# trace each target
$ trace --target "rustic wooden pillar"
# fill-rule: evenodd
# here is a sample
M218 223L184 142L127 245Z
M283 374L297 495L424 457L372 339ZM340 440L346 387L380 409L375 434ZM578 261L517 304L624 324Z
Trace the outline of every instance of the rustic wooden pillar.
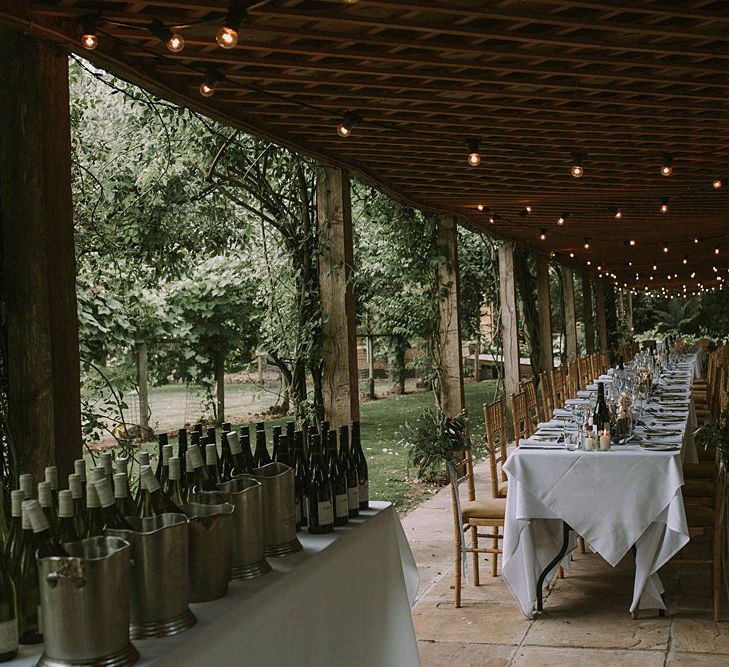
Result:
M594 282L596 302L596 308L598 331L599 349L604 352L608 350L608 345L607 328L605 306L605 300L604 287L602 281L598 280Z
M80 371L75 285L75 261L71 177L68 58L61 49L10 30L0 28L0 223L2 238L2 279L7 321L9 425L18 456L18 471L32 473L36 481L43 479L44 466L55 463L63 480L73 469L73 460L81 456Z
M592 354L595 350L595 336L592 300L592 290L591 281L589 273L583 272L581 275L583 311L584 328L586 348L586 354Z
M434 360L439 380L439 400L441 409L445 415L451 417L459 414L465 406L460 326L459 297L459 276L457 242L457 219L452 216L440 216L437 225L437 251L442 260L438 269L439 299L439 308L438 329Z
M537 254L537 278L539 325L540 349L542 371L548 372L553 370L554 358L552 347L552 330L550 289L549 260L547 256L541 254Z
M316 192L318 225L321 248L319 260L319 277L322 317L322 344L324 411L332 429L359 418L359 399L357 357L355 300L351 280L353 257L353 243L349 176L347 172L335 168L323 167L318 178Z
M577 358L577 343L576 320L573 274L571 267L562 266L562 282L564 309L565 329L565 342L566 358L567 362L574 362Z
M509 439L513 437L513 425L511 417L511 394L518 391L520 376L520 361L518 339L518 325L514 267L514 244L510 242L500 244L498 253L499 267L499 284L501 308L501 328L504 368L504 380L506 399L506 428Z

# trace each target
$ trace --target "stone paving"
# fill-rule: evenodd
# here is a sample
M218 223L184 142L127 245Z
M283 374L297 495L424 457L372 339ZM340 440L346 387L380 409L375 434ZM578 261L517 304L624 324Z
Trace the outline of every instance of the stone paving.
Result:
M714 623L711 610L710 575L708 566L669 565L661 571L668 609L665 618L658 617L654 611L643 611L637 621L632 620L627 610L632 596L633 569L630 555L615 570L593 553L576 554L566 579L556 581L545 599L545 611L531 622L525 619L500 577L490 577L490 563L482 561L480 587L474 587L469 579L463 584L462 607L457 610L453 604L453 523L449 489L445 488L402 520L419 569L421 580L413 615L423 667L447 666L470 667L558 667L618 665L622 667L696 667L729 665L729 622ZM481 463L476 469L477 476L487 482L488 469ZM724 618L729 620L729 604L724 597ZM476 496L486 497L486 488L479 488Z

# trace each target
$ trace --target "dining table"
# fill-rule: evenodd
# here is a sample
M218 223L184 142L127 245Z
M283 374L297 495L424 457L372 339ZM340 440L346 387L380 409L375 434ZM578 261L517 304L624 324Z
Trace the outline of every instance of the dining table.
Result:
M697 454L693 436L696 426L696 418L691 397L695 355L682 356L661 372L651 394L642 405L633 433L605 451L567 448L565 441L573 411L594 399L598 382L608 385L613 382L614 371L609 371L554 411L552 419L539 425L530 437L519 441L504 466L509 481L505 516L502 576L525 616L532 619L535 610L541 612L543 591L560 564L568 573L571 553L581 535L590 549L614 567L632 550L635 562L633 595L628 608L632 614L639 609L665 610L659 569L690 541L682 496L683 461L696 462Z

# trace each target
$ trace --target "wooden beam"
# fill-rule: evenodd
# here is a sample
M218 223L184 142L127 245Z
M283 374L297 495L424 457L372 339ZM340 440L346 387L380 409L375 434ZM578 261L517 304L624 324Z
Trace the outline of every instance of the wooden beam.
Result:
M590 275L582 271L581 276L582 296L583 316L586 354L592 354L595 350L595 335L593 311L592 300L592 289Z
M323 387L325 416L333 429L359 418L359 398L356 345L356 309L351 279L353 259L353 245L349 173L336 168L324 167L318 177L316 190L318 223L321 252L319 259L319 279L321 298L322 326Z
M606 322L605 301L604 286L602 281L593 279L594 283L596 302L596 307L598 330L599 349L604 352L608 350L607 324Z
M439 301L438 335L434 352L434 361L438 378L437 396L443 413L448 417L457 416L465 406L460 326L459 291L459 274L457 244L457 219L452 216L441 216L437 223L437 250L441 260L438 271Z
M578 355L577 350L577 342L576 319L573 275L572 268L563 265L561 270L562 272L562 285L564 308L565 332L565 343L566 359L568 363L576 360Z
M44 478L44 466L57 464L62 479L73 470L73 461L81 455L80 370L75 285L75 260L71 190L71 158L69 105L68 60L64 50L13 31L0 29L0 182L0 213L3 253L2 279L7 320L9 424L17 454L17 471L32 473L36 482Z
M499 284L501 308L501 330L504 365L504 381L506 398L505 402L506 414L506 428L509 438L513 438L513 423L511 417L511 394L518 392L520 376L517 305L515 286L514 259L514 242L505 242L500 245L498 250L499 270Z
M542 370L546 372L553 370L554 358L552 346L552 330L550 284L549 267L549 260L547 256L542 254L537 254L537 279L538 301L540 345Z

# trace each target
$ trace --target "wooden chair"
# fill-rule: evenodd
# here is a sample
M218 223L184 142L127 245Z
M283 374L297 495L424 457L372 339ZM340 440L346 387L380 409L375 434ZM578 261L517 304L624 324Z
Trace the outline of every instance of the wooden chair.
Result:
M514 435L516 446L518 446L520 438L527 438L531 435L529 415L527 405L527 397L525 391L521 391L511 395L512 418L513 422Z
M552 394L554 406L556 408L563 407L566 399L565 377L564 368L562 367L556 369L551 373L552 387Z
M531 379L520 382L520 390L526 392L527 411L530 423L529 434L533 434L537 429L540 419L540 413L537 395L536 386L533 379Z
M490 498L478 501L475 497L472 460L470 452L466 449L463 462L448 461L447 466L451 489L454 529L455 555L455 607L461 607L461 586L463 559L467 553L472 554L473 574L473 584L479 586L479 554L486 553L491 554L492 568L492 575L496 576L498 564L498 554L504 551L499 546L499 540L503 540L503 532L498 529L504 526L506 500L502 498ZM468 489L468 501L461 502L459 487L465 481ZM491 539L491 547L479 547L479 538ZM479 533L481 526L493 529L490 533ZM470 533L470 547L466 542L468 533Z
M575 398L579 385L579 371L577 361L572 362L568 362L566 366L565 388L566 398Z
M489 454L488 458L490 467L492 498L506 498L508 487L508 478L503 470L503 466L507 459L507 441L505 429L504 410L504 400L502 396L499 399L483 406L485 427L486 442Z
M593 380L596 380L602 373L600 368L600 364L599 353L595 353L589 356L590 362L590 370Z
M547 421L552 418L555 405L553 395L552 372L545 371L540 374L540 384L542 396L542 420Z
M594 376L593 377L589 357L580 357L577 361L579 377L578 389L585 389L592 380Z

